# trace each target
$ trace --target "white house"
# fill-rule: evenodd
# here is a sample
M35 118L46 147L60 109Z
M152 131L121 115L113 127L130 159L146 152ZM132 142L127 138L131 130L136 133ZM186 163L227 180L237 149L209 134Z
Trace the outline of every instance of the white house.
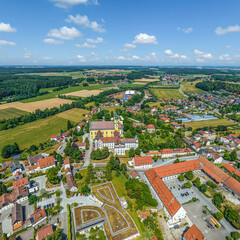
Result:
M144 156L142 157L134 157L133 160L134 168L137 169L149 169L153 167L153 161L151 156Z

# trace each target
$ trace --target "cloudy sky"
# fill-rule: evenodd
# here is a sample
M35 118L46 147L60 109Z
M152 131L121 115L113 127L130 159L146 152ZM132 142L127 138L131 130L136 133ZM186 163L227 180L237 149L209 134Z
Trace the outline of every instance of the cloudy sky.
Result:
M208 65L220 65L225 66L236 65L240 66L240 0L167 0L152 0L148 1L140 0L18 0L1 0L0 15L0 65L197 65L201 66Z

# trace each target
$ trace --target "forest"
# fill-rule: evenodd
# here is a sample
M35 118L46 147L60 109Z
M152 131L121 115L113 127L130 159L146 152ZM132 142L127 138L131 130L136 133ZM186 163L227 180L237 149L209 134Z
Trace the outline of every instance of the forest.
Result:
M196 87L203 90L208 91L216 91L223 90L234 93L239 94L240 94L240 85L236 84L232 84L221 81L204 81L196 84Z
M230 75L220 74L222 75L215 74L217 75L212 75L212 78L215 80L223 81L232 82L240 82L240 76L236 75Z
M70 77L62 76L55 76L47 77L36 75L0 75L0 98L1 100L6 97L14 97L14 100L19 100L28 98L36 96L44 93L45 92L40 93L40 89L44 88L57 87L63 86L74 85L75 84L74 80Z

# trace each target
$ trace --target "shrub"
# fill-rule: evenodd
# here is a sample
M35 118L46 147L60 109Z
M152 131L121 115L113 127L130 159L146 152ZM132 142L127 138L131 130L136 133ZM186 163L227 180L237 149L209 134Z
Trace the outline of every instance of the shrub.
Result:
M181 173L178 177L179 181L184 181L184 175L182 174Z
M194 175L192 171L187 171L189 172L186 172L184 176L185 176L185 178L189 179L187 180L192 180L194 177Z
M224 216L222 212L219 212L215 213L215 216L217 220L219 220L223 219Z
M183 185L187 188L191 188L192 186L191 182L189 181L187 182Z

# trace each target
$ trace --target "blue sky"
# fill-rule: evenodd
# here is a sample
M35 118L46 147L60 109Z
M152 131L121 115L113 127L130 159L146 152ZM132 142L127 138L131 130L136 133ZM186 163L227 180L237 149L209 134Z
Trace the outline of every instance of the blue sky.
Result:
M208 65L220 65L225 66L240 65L240 19L239 14L240 4L238 0L227 1L223 0L181 0L153 0L147 1L137 0L22 0L1 0L0 17L0 65L161 65L197 65L201 66Z

